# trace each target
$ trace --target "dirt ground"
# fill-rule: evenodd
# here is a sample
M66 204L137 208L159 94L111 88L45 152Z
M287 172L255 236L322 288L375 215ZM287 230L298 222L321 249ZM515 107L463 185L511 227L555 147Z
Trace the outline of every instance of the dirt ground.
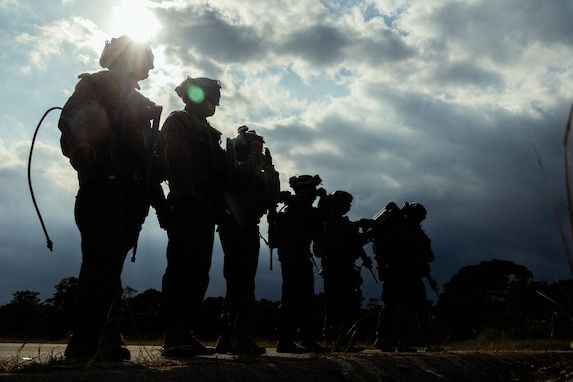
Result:
M157 359L147 364L140 361L117 364L72 365L62 362L53 362L36 367L27 367L13 372L0 374L0 382L26 382L30 381L49 382L57 381L82 382L102 381L113 382L136 381L140 382L201 381L231 381L235 382L258 381L330 382L343 381L457 381L545 381L550 382L573 381L573 351L535 352L501 352L497 353L471 352L419 353L414 354L398 353L393 354L370 351L354 354L339 353L327 355L308 354L302 355L288 355L278 354L272 349L268 349L267 355L258 357L213 356L174 360Z

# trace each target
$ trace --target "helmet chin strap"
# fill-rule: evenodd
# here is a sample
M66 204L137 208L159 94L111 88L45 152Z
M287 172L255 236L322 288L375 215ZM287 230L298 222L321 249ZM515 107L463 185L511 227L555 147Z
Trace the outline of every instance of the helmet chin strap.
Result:
M214 115L215 110L208 107L206 101L203 102L199 104L191 102L187 103L185 108L186 110L194 112L205 118L209 117L213 115Z

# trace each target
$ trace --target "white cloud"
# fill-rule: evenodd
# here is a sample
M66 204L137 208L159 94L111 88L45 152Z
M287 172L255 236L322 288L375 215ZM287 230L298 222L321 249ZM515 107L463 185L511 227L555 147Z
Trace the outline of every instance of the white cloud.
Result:
M72 18L55 20L53 23L45 25L34 25L32 30L19 34L14 37L14 42L18 48L27 52L28 58L28 62L20 69L25 73L29 73L36 68L42 69L46 69L47 64L53 59L58 60L62 57L71 57L73 61L78 61L83 64L89 63L91 57L93 67L93 56L100 53L105 41L105 34L90 20L84 17L70 17Z

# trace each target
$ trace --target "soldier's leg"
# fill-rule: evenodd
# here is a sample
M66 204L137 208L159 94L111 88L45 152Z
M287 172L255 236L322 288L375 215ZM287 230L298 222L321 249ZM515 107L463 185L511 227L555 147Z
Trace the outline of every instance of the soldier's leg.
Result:
M298 289L297 293L298 297L296 310L300 330L301 342L301 346L307 351L312 352L323 353L329 351L318 343L320 339L320 328L316 318L315 309L314 278L314 269L311 259L307 258L299 266L299 277L297 285Z
M255 299L255 278L258 264L259 246L259 236L258 225L254 224L240 226L233 220L227 220L219 226L219 233L225 257L224 264L224 275L226 282L226 291L223 324L228 324L229 328L223 328L217 345L223 350L228 347L233 349L226 349L232 352L261 354L265 352L264 348L257 346L250 336L249 310ZM226 342L228 346L224 346Z
M417 293L417 278L404 278L399 291L398 332L399 351L406 352L416 352L416 350L413 346L420 333L416 315Z
M277 352L297 353L302 350L295 345L297 337L297 317L295 313L295 309L298 297L296 293L297 283L299 271L296 263L290 262L283 259L280 261L282 278L281 301L277 313L277 334L278 338L277 347ZM279 259L282 258L279 251Z
M73 328L73 333L66 351L66 356L70 358L81 358L95 356L102 342L104 330L108 324L113 325L119 315L122 289L121 284L121 274L127 253L122 240L124 218L123 213L123 194L121 190L104 185L98 187L83 188L78 193L75 209L76 222L81 233L82 263L78 280L78 292L74 307ZM123 352L122 357L128 357L127 353Z
M383 305L380 309L377 326L375 347L381 350L390 352L394 351L393 346L396 341L396 335L398 315L398 308L399 304L397 288L392 283L392 282L388 280L384 282L382 296Z
M200 344L195 337L192 330L195 324L196 316L202 303L208 286L214 236L214 224L208 220L199 220L196 215L183 214L179 213L177 226L168 232L167 265L162 281L162 294L159 313L159 320L165 330L164 351L164 356L192 356L202 354L211 354L214 352Z

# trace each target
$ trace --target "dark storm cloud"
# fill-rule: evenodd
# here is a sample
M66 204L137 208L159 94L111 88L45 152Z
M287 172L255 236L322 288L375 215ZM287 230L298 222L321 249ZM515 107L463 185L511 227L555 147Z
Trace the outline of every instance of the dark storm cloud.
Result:
M381 31L374 36L367 38L361 37L352 39L351 47L347 50L346 55L347 60L360 62L364 60L372 65L384 67L389 64L393 64L397 61L403 61L415 57L416 51L406 43L404 36L390 29Z
M360 198L355 201L352 213L355 219L374 215L373 205L382 208L388 201L395 201L400 205L405 201L417 200L425 204L430 212L427 224L433 238L436 251L440 255L435 267L442 278L446 274L445 269L497 257L535 266L537 277L553 277L555 269L552 265L559 261L561 255L555 245L559 240L541 174L537 168L528 136L544 136L542 144L552 141L557 150L562 131L559 119L547 116L536 120L516 115L500 108L486 111L452 104L413 93L402 94L394 93L387 97L379 96L401 117L402 129L389 126L378 133L368 132L339 116L322 121L322 133L332 132L344 156L321 154L313 158L317 170L329 185L335 185L368 200L367 206L362 204ZM385 180L376 182L379 175L397 182L397 186ZM555 157L551 154L547 159L547 165L555 164ZM356 155L356 149L363 149L365 155ZM410 131L404 140L403 129ZM538 255L550 261L540 261Z
M451 84L462 86L466 84L478 86L485 88L490 87L501 89L504 85L504 80L502 75L494 71L484 69L473 63L465 61L467 62L456 62L445 65L441 65L436 71L432 79L443 86L447 86Z
M466 45L468 54L478 57L486 56L504 62L510 62L521 56L523 49L535 44L570 44L573 33L573 26L570 21L573 14L573 4L569 1L562 1L538 2L534 0L519 1L513 0L497 4L482 2L467 3L461 2L449 2L438 8L426 21L443 33L438 33L447 41L461 41Z
M331 64L340 61L343 56L345 47L350 43L350 39L334 27L322 25L314 25L293 31L280 45L276 50L278 54L290 55L308 61L312 64L319 65Z
M201 59L201 53L210 60L214 60L222 62L244 63L256 60L261 58L266 48L267 41L264 35L253 27L242 25L232 25L222 18L218 12L200 7L192 7L183 9L158 11L159 19L165 21L165 25L158 40L166 43L168 53L177 55L185 62L189 60L193 61ZM198 53L200 57L195 57Z

